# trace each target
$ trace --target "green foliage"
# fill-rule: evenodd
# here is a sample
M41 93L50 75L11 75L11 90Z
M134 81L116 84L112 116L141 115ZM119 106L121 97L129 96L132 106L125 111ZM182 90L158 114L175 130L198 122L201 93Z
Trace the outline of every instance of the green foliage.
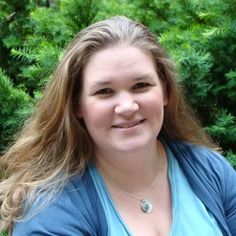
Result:
M42 0L37 1L31 0L1 0L0 5L0 40L0 66L5 72L1 70L0 79L5 89L0 95L1 109L0 125L1 137L0 145L1 149L16 131L19 125L30 112L31 106L40 96L40 92L50 77L67 44L77 32L94 21L117 15L125 15L148 26L174 60L179 76L180 83L185 89L187 99L197 113L210 136L220 144L230 162L235 166L236 145L235 147L236 135L236 59L236 7L235 0L208 0L204 1L192 0L138 0L134 1L128 0L105 0L101 1L95 0L56 0L52 1Z
M68 28L69 27L70 27L70 31L74 34L73 35L90 24L94 19L96 15L98 10L96 2L93 0L85 0L87 1L81 0L61 0L61 12L65 19Z
M212 137L216 140L218 140L225 149L229 149L235 146L236 140L236 128L235 121L236 117L231 114L227 112L228 111L223 109L219 111L218 110L215 117L216 119L213 124L207 127L206 126L206 130L210 135Z
M225 153L225 157L226 156L228 160L236 171L236 155L231 149Z
M16 84L23 84L27 92L32 96L35 90L41 90L52 73L55 66L57 62L63 47L70 38L70 32L68 31L63 18L58 10L53 8L38 8L30 13L29 20L26 26L28 29L29 34L27 34L24 42L21 47L13 48L11 50L11 56L21 62L22 66L20 67L20 71L16 80Z
M0 232L0 236L7 236L9 234L5 231L1 231L3 232Z
M9 76L14 79L18 73L19 63L10 57L10 51L12 47L16 47L21 46L24 41L27 31L25 25L27 22L27 17L31 10L35 8L34 1L27 0L23 0L19 1L15 0L16 1L0 1L0 10L1 8L0 15L0 55L1 55L0 60L0 67L5 68Z
M11 139L13 134L15 134L19 128L23 123L30 113L31 107L32 102L30 98L24 91L20 89L14 88L9 78L5 75L4 71L0 69L0 102L1 106L0 115L0 150L4 150L3 149Z
M218 0L200 2L198 1L191 0L187 1L174 1L176 11L170 13L170 18L169 22L173 22L177 15L181 16L176 25L170 25L160 36L160 40L175 61L180 75L181 82L186 90L186 95L187 99L201 119L206 130L214 140L216 140L224 150L232 150L235 154L236 116L235 100L236 94L236 78L235 73L236 63L234 59L236 55L236 33L235 14L230 9L234 1L216 1Z
M224 87L223 85L223 89L224 95L225 93L227 97L230 101L231 100L232 103L236 104L236 70L230 70L229 72L225 74L226 76L227 81L225 85Z
M0 102L1 106L0 117L0 131L1 135L0 144L0 152L12 139L12 137L23 123L31 112L33 105L40 96L40 92L50 78L55 67L59 60L64 48L76 33L84 27L92 22L97 12L95 1L91 0L87 1L68 0L54 1L15 0L11 1L0 1L0 25L1 29L0 34L0 67L5 69L0 71Z
M94 5L93 1L74 1L62 0L59 5L55 5L49 8L41 7L37 7L31 11L27 18L27 22L23 27L28 30L24 37L24 42L22 42L21 46L11 47L10 54L11 58L16 59L20 65L18 75L15 80L15 84L23 86L30 95L33 96L35 91L40 90L43 88L50 77L58 61L63 49L70 39L80 30L91 22L96 13L96 9Z

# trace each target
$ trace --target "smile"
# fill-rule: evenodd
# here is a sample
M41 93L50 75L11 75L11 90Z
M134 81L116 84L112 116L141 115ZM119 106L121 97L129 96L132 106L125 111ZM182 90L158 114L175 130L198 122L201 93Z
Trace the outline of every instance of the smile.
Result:
M121 123L117 125L111 126L114 128L122 128L120 129L125 128L131 128L136 126L144 122L144 119L142 120L130 122L127 122Z

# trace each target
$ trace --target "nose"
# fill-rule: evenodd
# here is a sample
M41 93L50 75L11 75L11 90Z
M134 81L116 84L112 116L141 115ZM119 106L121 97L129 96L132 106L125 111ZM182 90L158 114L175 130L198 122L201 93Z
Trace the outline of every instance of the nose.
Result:
M134 114L139 110L139 106L137 102L132 95L127 92L120 94L115 107L115 113L119 115L130 116Z

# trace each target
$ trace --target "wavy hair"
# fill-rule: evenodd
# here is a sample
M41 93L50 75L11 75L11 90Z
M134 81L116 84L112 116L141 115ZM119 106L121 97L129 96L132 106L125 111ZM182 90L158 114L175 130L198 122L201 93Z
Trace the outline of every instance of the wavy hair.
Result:
M87 161L94 159L93 148L93 143L82 121L77 118L76 109L80 97L83 78L83 70L89 58L99 50L121 44L130 45L151 52L155 62L158 75L165 85L169 101L164 111L164 119L161 132L174 140L182 140L207 146L212 146L210 141L202 130L198 121L185 102L181 88L177 82L176 75L171 61L157 41L156 37L143 25L122 16L117 16L93 24L82 30L70 43L62 59L55 70L53 78L49 83L44 92L42 98L37 105L34 113L27 123L14 143L0 159L0 167L6 175L0 184L0 197L1 227L6 229L11 223L24 219L27 211L23 206L26 197L30 207L39 196L44 196L44 206L61 190L68 179L75 174L81 173L85 170Z

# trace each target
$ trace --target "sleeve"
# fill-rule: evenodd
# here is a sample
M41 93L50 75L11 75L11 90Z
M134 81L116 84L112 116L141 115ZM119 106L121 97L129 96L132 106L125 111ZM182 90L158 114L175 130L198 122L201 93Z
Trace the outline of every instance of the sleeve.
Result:
M13 227L12 236L23 236L21 235L30 236L37 236L41 235L50 236L78 236L91 235L95 235L90 225L91 225L83 214L79 212L72 209L71 206L67 205L66 202L57 201L49 205L33 216L32 213L35 209L35 207L32 207L27 215L28 217L24 220L20 222L15 223Z
M224 205L226 221L230 231L232 235L236 235L236 172L233 168L229 163L226 163L225 166L224 175L225 173L225 188Z

